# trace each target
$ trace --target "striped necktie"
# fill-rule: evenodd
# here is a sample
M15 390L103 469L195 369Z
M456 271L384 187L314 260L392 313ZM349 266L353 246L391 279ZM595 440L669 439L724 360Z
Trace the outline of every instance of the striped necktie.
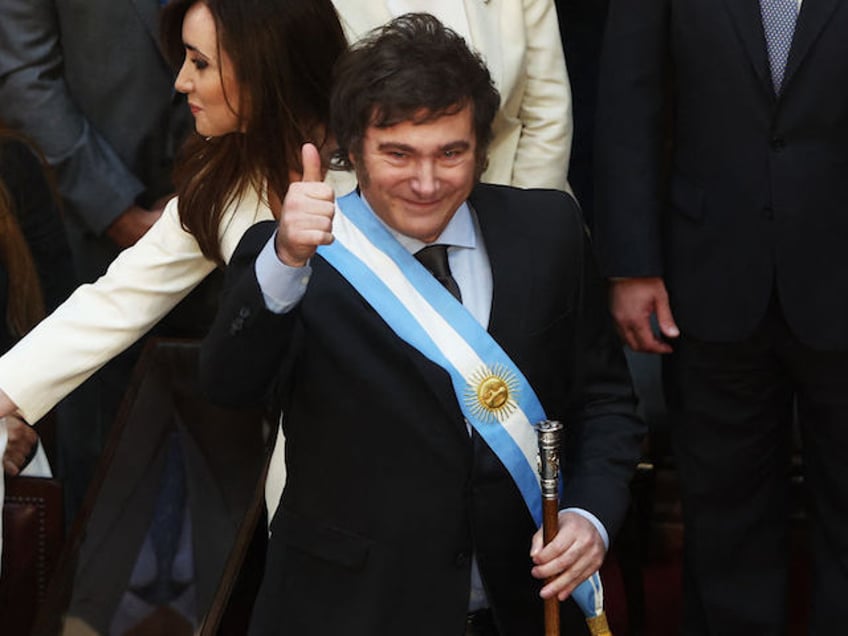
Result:
M798 0L760 0L760 7L764 29L773 84L775 93L779 95L781 91L786 66L795 28L799 8Z

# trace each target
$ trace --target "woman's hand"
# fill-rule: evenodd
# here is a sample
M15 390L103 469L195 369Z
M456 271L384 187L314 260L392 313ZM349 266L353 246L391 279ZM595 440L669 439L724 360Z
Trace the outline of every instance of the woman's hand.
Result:
M3 457L3 464L4 472L10 476L16 476L21 472L33 457L38 446L39 438L33 427L27 424L22 418L12 414L5 416L8 439L6 448Z

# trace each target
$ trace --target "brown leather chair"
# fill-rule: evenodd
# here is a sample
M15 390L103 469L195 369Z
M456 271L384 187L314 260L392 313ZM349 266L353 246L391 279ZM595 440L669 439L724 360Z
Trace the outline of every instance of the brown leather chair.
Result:
M60 482L53 479L17 476L6 480L3 514L3 539L2 572L0 576L0 613L4 633L15 634L29 634L38 609L45 599L49 580L56 566L64 536L62 489Z

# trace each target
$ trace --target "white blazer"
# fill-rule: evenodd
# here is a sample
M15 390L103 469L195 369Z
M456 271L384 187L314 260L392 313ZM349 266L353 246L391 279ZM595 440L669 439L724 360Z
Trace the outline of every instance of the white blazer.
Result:
M180 223L176 197L168 203L159 220L135 245L122 251L103 276L94 283L80 286L71 296L4 355L0 359L0 385L28 422L35 423L60 400L111 359L136 341L167 313L215 268L215 264L204 257L193 235L183 229ZM228 260L244 232L257 221L273 218L269 209L252 190L240 202L229 209L223 219L220 239L223 256Z
M93 283L80 286L54 311L0 358L0 387L17 406L23 417L31 423L35 423L69 393L105 364L140 338L216 268L215 264L203 255L194 236L181 226L178 209L178 199L174 198L166 206L161 217L136 244L122 251L103 276ZM219 242L224 260L228 262L243 234L255 223L274 218L265 197L248 188L241 198L233 202L224 213L219 231ZM338 195L348 193L355 185L355 181L349 173L329 172L326 179Z
M571 93L553 0L333 0L348 39L354 42L372 29L385 23L408 8L424 7L462 35L470 38L470 44L486 61L495 84L501 94L501 107L494 123L495 136L489 152L489 165L481 180L486 182L517 186L568 189L567 176L573 131Z

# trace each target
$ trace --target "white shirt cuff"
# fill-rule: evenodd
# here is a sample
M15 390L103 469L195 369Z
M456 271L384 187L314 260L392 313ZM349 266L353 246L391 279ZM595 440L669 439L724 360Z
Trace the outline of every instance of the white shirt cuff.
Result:
M605 528L598 518L587 510L581 508L573 507L561 510L561 512L573 512L583 517L592 523L601 536L606 550L609 548L609 537Z

